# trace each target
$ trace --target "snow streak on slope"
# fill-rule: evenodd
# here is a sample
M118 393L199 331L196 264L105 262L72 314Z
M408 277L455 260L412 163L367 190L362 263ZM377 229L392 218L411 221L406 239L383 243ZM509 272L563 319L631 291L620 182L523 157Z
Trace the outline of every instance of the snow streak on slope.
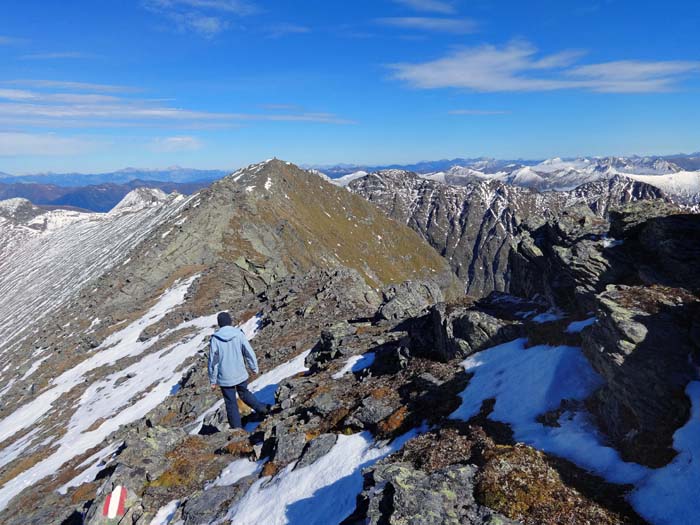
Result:
M24 224L13 224L6 219L0 223L0 244L12 245L12 250L0 259L0 357L10 347L28 335L27 330L75 295L86 282L105 273L161 223L176 214L188 200L180 196L163 201L148 200L144 202L130 194L124 199L129 201L118 210L107 214L70 212L63 210L45 213Z
M340 522L354 511L357 496L363 488L362 469L398 450L411 438L417 435L419 431L412 431L383 446L375 445L371 433L365 432L348 436L338 434L338 441L327 454L311 465L298 469L294 468L296 463L291 464L273 478L263 477L252 485L243 498L230 509L225 522L237 525L256 525L262 523L270 525L298 524L313 525L323 525Z
M636 485L629 499L636 511L653 524L689 525L700 523L700 507L689 504L700 499L700 382L691 382L686 389L694 407L689 422L675 433L674 445L679 454L671 463L661 469L652 469L638 464L623 461L616 450L608 446L585 410L568 410L559 417L557 428L537 421L538 416L558 408L563 400L583 400L590 396L602 382L578 348L541 346L525 348L526 339L519 339L478 353L462 362L466 371L474 374L461 396L464 402L451 417L467 420L478 414L485 399L496 399L490 418L510 425L516 440L555 455L563 457L611 482Z
M170 288L144 316L107 338L90 357L53 380L50 388L0 421L0 442L33 425L38 440L45 438L41 431L51 436L57 422L67 430L60 438L44 440L41 445L54 450L51 454L0 487L0 510L6 507L10 500L27 487L56 472L69 460L99 445L111 434L122 426L140 419L164 400L188 368L185 364L188 358L205 347L207 337L216 321L216 314L184 322L146 341L140 341L139 337L143 329L158 322L173 308L183 303L188 289L198 276L194 276ZM65 406L64 395L84 385L85 389L79 399ZM90 373L98 368L114 366L115 370L105 376L91 377ZM153 350L157 343L162 342L176 332L183 334L173 343ZM124 359L137 359L128 366L118 366ZM60 422L66 411L72 411L66 423ZM27 448L33 441L25 439L20 447Z

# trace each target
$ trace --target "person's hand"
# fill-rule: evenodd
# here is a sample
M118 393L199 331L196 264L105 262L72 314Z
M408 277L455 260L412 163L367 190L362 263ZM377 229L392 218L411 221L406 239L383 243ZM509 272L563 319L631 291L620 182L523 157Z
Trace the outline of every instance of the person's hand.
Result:
M217 387L217 384L211 384L212 391L213 389L214 391Z

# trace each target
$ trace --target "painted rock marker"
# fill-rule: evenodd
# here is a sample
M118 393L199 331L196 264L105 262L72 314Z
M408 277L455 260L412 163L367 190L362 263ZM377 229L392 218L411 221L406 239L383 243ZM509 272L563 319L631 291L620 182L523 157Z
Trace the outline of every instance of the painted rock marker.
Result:
M125 503L127 495L127 489L118 484L114 489L106 498L103 508L103 515L109 519L113 519L117 517L125 515Z

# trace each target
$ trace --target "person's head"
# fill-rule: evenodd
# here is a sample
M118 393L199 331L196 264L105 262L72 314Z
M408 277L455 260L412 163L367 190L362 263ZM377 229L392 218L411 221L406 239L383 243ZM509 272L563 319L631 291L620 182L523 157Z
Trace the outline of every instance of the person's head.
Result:
M217 322L219 326L220 327L231 326L232 324L232 319L229 313L227 312L222 312L218 314L217 318Z

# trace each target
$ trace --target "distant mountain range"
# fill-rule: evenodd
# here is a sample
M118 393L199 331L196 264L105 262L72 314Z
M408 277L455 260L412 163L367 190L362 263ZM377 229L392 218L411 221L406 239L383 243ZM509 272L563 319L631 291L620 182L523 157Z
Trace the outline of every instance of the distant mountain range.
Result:
M487 180L499 180L507 184L543 191L569 191L580 185L621 175L656 186L680 202L694 205L700 203L700 153L657 156L555 158L542 161L517 159L511 160L484 158L460 158L381 166L341 164L326 166L305 166L310 169L333 180L337 184L343 186L367 174L387 170L398 170L415 173L425 178L460 186ZM72 173L47 173L18 176L0 173L0 200L18 197L25 198L39 206L71 207L100 212L108 211L133 189L142 187L157 188L168 193L174 191L184 194L191 194L226 176L231 171L219 170L202 170L178 167L152 170L129 168L112 172L94 174Z
M484 157L464 158L444 159L432 161L423 161L412 164L371 165L341 164L321 166L317 165L305 167L317 169L332 178L337 178L360 171L364 171L370 173L390 169L398 169L423 174L445 171L456 166L469 167L487 174L513 170L519 168L541 164L548 161L541 159L499 159ZM603 162L607 161L613 164L620 161L630 164L648 163L658 161L667 161L676 165L681 169L691 171L700 170L700 152L689 154L680 154L665 156L635 156L625 157L621 156L607 157L565 158L564 161L572 161L586 159L592 162L599 161Z
M206 180L202 181L181 183L175 182L137 179L122 184L112 183L106 183L84 186L62 186L55 184L23 183L0 183L0 200L15 198L24 198L39 206L59 208L77 208L83 210L102 212L110 211L116 205L131 191L138 188L150 188L159 189L167 193L177 192L186 195L194 193L210 185L211 181Z
M97 173L44 173L24 175L12 175L0 172L0 183L8 184L17 183L33 183L71 187L77 187L109 183L116 184L123 184L138 180L185 183L208 181L209 182L222 178L231 171L221 170L203 170L179 167L178 166L161 169L147 169L127 168L113 172Z

